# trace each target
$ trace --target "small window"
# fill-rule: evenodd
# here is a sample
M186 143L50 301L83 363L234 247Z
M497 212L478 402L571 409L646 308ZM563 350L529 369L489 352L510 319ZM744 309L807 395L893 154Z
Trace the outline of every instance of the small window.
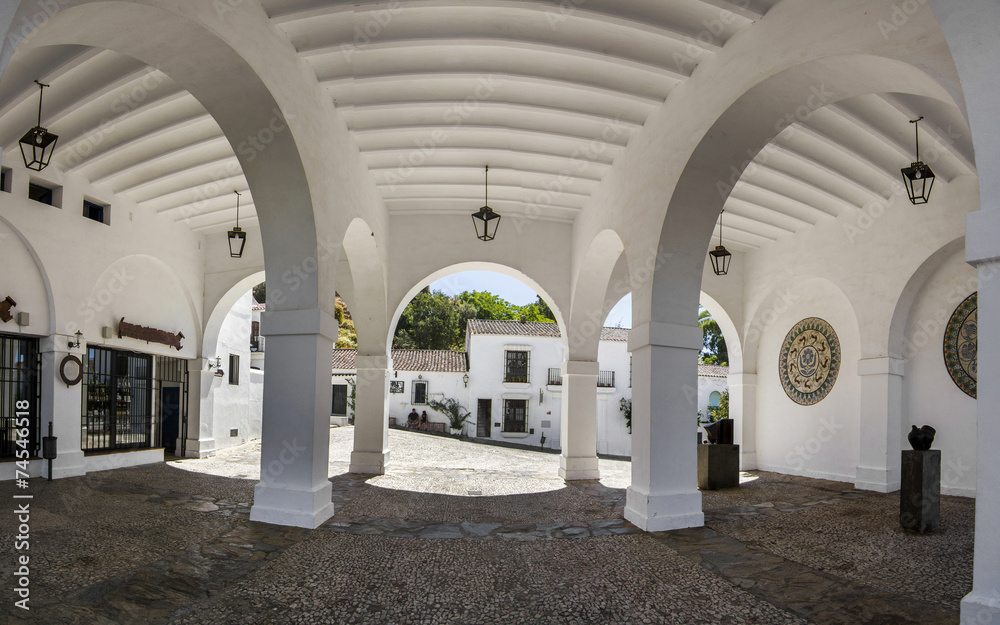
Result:
M229 359L229 385L239 385L239 366L240 356L236 354L230 354Z
M89 219L105 224L110 225L110 207L105 205L104 205L84 199L83 204L83 216Z
M28 196L30 200L49 205L53 205L53 189L45 186L33 183L29 183L29 189Z
M411 404L427 404L427 381L414 381L412 385L412 391Z
M721 401L721 395L718 391L713 391L709 397L709 406L716 407L720 405Z
M529 382L528 371L528 351L511 351L509 350L505 352L505 371L504 382L519 383L525 383Z
M11 192L12 176L12 169L4 167L0 167L0 191L9 193Z
M347 385L332 385L332 402L331 415L343 416L347 416Z
M527 407L528 401L521 399L504 399L504 410L503 431L510 433L527 433Z

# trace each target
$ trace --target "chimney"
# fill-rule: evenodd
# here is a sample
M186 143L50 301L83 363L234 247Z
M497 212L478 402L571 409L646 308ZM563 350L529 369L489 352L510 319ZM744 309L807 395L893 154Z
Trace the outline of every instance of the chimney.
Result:
M526 322L526 316L525 314L521 314L520 317L520 322L521 324L525 324Z

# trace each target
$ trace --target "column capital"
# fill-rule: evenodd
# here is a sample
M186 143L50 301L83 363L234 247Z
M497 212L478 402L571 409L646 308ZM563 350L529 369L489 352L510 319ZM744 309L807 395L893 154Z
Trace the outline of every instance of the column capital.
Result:
M647 322L636 327L629 331L628 342L628 350L633 351L649 345L653 346L670 347L696 350L700 351L703 345L703 331L700 327L660 322Z
M981 209L966 215L966 239L965 246L967 263L976 266L987 263L1000 261L1000 210Z
M599 373L599 363L595 361L568 360L563 362L561 368L562 375L591 375L596 377Z
M335 342L338 336L339 324L333 316L319 309L309 309L307 310L282 310L270 312L262 318L261 334L267 337L287 335L320 335Z
M355 356L355 368L359 370L364 369L388 369L388 356L384 354L360 354L360 353Z
M905 368L905 361L900 359L889 357L880 357L876 358L867 358L858 360L858 376L886 375L903 376Z
M749 372L739 372L735 373L731 373L727 375L727 384L730 386L734 386L738 385L743 386L755 386L757 383L757 374Z

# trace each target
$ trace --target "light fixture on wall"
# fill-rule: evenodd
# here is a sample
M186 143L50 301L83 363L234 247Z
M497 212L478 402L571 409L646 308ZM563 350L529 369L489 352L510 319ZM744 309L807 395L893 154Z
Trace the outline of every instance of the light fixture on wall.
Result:
M722 217L724 210L720 212L719 224L720 236L719 246L709 252L714 272L717 275L727 275L732 255L722 244Z
M49 165L58 137L41 126L42 96L42 90L50 85L41 83L36 79L34 82L40 87L37 125L28 131L19 141L25 167L37 171L41 171Z
M468 374L469 373L465 373L462 378L463 381L466 388L467 388L470 378Z
M920 161L919 150L919 121L925 118L921 117L910 121L915 127L916 161L911 163L910 167L902 168L901 171L910 201L915 205L928 203L935 176L930 167L924 163Z
M484 206L480 208L478 212L472 214L472 216L476 230L477 238L484 241L492 241L495 237L501 216L488 206L488 166L485 167L486 177L486 191L485 195L486 201Z
M213 364L212 359L208 359L208 363L207 368L209 372L213 372L217 377L221 377L223 374L221 367L221 357L216 357Z
M624 409L625 411L627 405L627 401L625 397L620 398L620 411L624 412Z
M246 234L238 225L240 199L241 193L234 191L237 196L237 203L236 226L228 232L228 240L232 258L241 258L246 241Z
M68 346L70 349L79 348L82 343L82 333L79 329L75 333L76 341L71 340L68 342Z
M540 406L543 402L544 396L544 392L542 388L539 388L539 404Z

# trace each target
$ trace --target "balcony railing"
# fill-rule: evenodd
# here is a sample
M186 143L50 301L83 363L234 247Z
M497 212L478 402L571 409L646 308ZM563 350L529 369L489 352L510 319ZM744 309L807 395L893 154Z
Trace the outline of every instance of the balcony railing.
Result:
M251 336L250 345L250 352L264 352L265 337L259 335L255 337Z
M561 368L548 368L548 376L547 385L562 385Z
M600 371L597 380L597 386L601 388L615 388L615 371Z
M528 383L530 377L526 374L506 373L504 377L504 383Z

